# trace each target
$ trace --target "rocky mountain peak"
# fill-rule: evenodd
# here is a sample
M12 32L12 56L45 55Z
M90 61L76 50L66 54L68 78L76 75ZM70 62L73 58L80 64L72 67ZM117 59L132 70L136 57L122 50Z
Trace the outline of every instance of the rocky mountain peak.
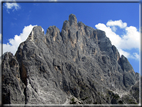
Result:
M70 26L75 25L77 25L77 19L75 15L74 14L70 14L69 16L69 20Z
M132 72L134 75L135 73L132 66L131 65L128 60L124 55L121 55L120 61L121 65L122 68L124 72Z
M37 26L33 27L32 31L36 34L38 34L42 33L42 27L40 26Z
M31 104L96 104L118 104L122 103L126 104L133 103L138 103L138 92L135 92L135 88L138 91L136 83L138 84L138 80L139 76L134 71L132 67L126 57L120 55L117 49L106 36L105 32L88 26L81 22L77 23L77 19L75 15L71 14L68 21L64 21L63 26L61 31L55 26L50 26L47 30L46 35L42 30L42 26L35 26L31 32L27 40L20 44L20 45L14 57L11 53L4 54L3 63L2 61L3 71L2 78L3 84L3 103L10 103L14 104L18 103ZM131 94L132 91L135 94ZM132 96L136 95L136 97Z
M44 31L41 29L44 29L40 26L34 26L28 38L27 39L28 42L29 40L34 42L36 39L41 38L42 38L43 35L44 37Z

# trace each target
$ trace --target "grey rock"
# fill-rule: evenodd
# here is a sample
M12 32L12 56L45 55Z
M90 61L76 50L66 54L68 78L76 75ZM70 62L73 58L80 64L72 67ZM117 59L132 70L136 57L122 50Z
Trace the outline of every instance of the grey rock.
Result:
M18 62L13 54L9 52L8 52L3 55L2 68L3 69L2 76L2 100L3 102L1 103L6 104L25 104L25 99L24 90L25 86L22 82L20 78L19 66Z
M133 76L129 73L125 72L123 75L123 79L125 87L129 87L135 84L135 80Z
M130 92L135 99L136 99L137 103L139 103L139 90L140 92L139 87L139 82L136 83L136 84L131 87Z
M3 75L6 75L6 78L11 77L5 74L5 72L12 72L14 71L12 79L8 79L12 84L16 83L19 87L18 89L15 87L11 88L5 87L5 90L9 90L3 93L3 95L8 94L11 90L20 90L20 93L23 93L21 98L24 98L24 100L20 99L13 93L6 99L8 99L6 103L20 103L21 100L26 104L89 104L109 104L130 103L126 101L128 95L125 97L122 93L127 93L136 83L139 79L139 74L135 73L132 67L125 56L120 57L119 53L116 47L112 45L110 40L106 36L104 31L98 30L88 26L81 22L77 22L77 18L74 14L69 15L69 20L64 21L63 26L61 31L55 26L50 26L47 30L46 34L42 31L42 27L38 26L34 27L27 40L20 44L15 56L9 57L7 59L3 59L3 66L7 65L10 68L4 67ZM132 96L128 99L132 99L136 104L139 97L133 97L135 92L131 93L128 93ZM17 72L21 81L19 82L13 81L14 78L16 78L15 71L19 71ZM17 68L14 66L11 67L11 62L9 61L13 59L13 57L17 65ZM12 102L12 100L8 98L13 98L14 95L18 102ZM8 83L3 82L3 86L7 86ZM121 93L124 97L121 98ZM3 96L4 101L6 101L4 98Z

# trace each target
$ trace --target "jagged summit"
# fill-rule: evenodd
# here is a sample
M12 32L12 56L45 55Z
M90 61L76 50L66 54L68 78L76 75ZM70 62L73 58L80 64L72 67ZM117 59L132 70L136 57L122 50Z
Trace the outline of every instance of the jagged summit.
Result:
M70 14L69 17L69 22L71 27L74 23L75 26L77 23L77 19L75 15L74 14Z
M3 103L8 103L16 104L20 103L27 104L92 104L122 104L138 103L139 93L138 95L139 88L137 87L139 83L138 80L138 73L135 73L132 67L126 57L120 55L117 49L106 36L104 31L98 30L88 26L81 22L77 23L77 19L75 15L69 15L69 19L63 22L63 26L61 31L55 26L50 26L47 30L45 35L43 31L41 26L35 26L31 32L27 40L20 44L19 48L14 56L10 53L4 54L2 64L3 71L2 75L3 89Z

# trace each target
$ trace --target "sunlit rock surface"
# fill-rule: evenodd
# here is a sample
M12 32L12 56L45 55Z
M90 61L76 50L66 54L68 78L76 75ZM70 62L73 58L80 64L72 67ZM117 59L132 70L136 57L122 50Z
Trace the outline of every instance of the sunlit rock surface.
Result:
M2 75L2 84L3 90L2 95L3 103L10 104L125 104L131 104L131 103L135 104L139 103L139 88L138 86L139 74L135 73L132 67L129 62L125 56L120 56L117 49L106 36L104 31L98 30L88 26L81 22L77 22L77 18L74 14L69 15L69 20L64 21L63 26L61 31L55 26L51 26L47 29L46 34L42 31L42 27L38 26L34 27L29 36L25 42L21 43L15 55L13 55L10 53L5 53L3 56L2 66L3 70Z

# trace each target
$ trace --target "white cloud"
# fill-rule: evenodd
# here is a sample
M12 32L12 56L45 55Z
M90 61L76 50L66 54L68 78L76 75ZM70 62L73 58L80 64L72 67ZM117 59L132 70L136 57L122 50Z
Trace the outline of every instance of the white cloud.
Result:
M7 8L7 12L10 13L9 10L10 9L14 10L12 11L17 10L21 8L20 5L19 6L16 2L14 3L5 3L5 7ZM16 0L14 0L14 1L15 1Z
M138 48L139 50L140 46L140 34L137 30L136 27L132 26L128 27L125 28L126 33L127 34L123 35L122 40L120 46L120 48L125 49L129 49L129 50L134 48Z
M112 26L111 28L115 33L117 29L115 26Z
M131 53L131 55L128 51L127 53L126 50L136 49L140 49L140 33L137 29L136 27L132 26L127 27L127 23L124 23L120 20L114 21L110 20L112 21L108 21L106 25L102 23L100 23L94 26L98 29L102 30L106 32L106 36L110 39L111 43L116 46L119 51L120 55L122 55L122 54L128 58L139 59L139 54L135 52ZM120 36L121 35L116 34L116 30L115 26L117 26L124 30L125 32L125 34Z
M25 26L22 33L19 34L21 35L15 35L14 38L10 39L9 38L9 43L5 44L3 44L3 53L8 52L12 52L14 55L16 51L17 51L18 47L20 44L22 42L26 40L32 30L34 26L35 26L37 25L32 26L34 25L28 25L30 26Z
M20 8L20 6L16 3L7 3L4 5L8 8L6 9L12 9L12 8L16 9L16 10Z
M139 54L135 53L133 53L134 57L135 58L139 60L140 57Z
M115 21L109 20L106 25L109 26L119 26L121 28L125 28L127 25L127 23L123 23L122 20L119 20Z

